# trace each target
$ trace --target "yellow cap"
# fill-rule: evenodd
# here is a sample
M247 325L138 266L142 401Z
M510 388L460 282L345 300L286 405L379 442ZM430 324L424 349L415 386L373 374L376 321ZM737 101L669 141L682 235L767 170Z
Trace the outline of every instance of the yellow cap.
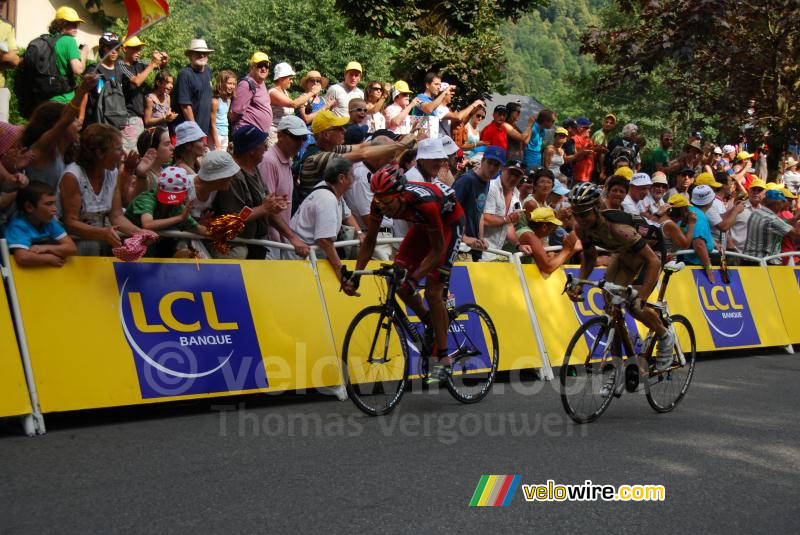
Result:
M555 217L555 213L553 209L548 207L541 207L533 210L529 219L533 222L540 223L551 223L560 226L564 225L561 221Z
M631 180L632 177L634 173L632 169L626 166L624 166L617 169L614 174L616 176L621 176L627 179L627 180Z
M668 201L667 201L670 206L674 208L685 207L689 207L689 202L687 198L680 194L676 193L669 197Z
M799 197L786 187L785 187L780 190L784 193L784 196L788 199L795 199Z
M401 80L395 81L394 87L395 91L400 94L408 94L412 93L409 86L406 81Z
M123 46L127 48L131 48L140 47L145 45L145 43L140 40L138 36L135 36L123 42Z
M55 16L55 20L63 20L71 22L78 22L83 23L85 21L79 17L77 11L70 7L66 6L62 6L57 9Z
M554 133L557 135L569 135L569 133L566 128L561 127L557 127Z
M259 51L256 51L252 56L250 60L250 64L256 64L264 62L271 62L267 54Z
M352 61L347 64L345 68L345 72L352 70L357 70L355 71L363 72L363 69L360 63L356 61Z
M612 118L616 123L617 119L616 117L613 113L609 113L605 115L604 119L608 118Z
M328 110L324 110L317 113L312 122L311 128L314 135L322 132L331 128L343 126L350 122L350 116L340 117Z
M767 187L767 185L763 180L759 179L754 179L750 184L749 188L753 188L754 187L764 189L768 188Z
M746 151L741 151L736 155L737 160L743 160L753 158L754 155Z
M779 191L783 188L778 184L774 182L770 182L766 184L765 189L768 190L775 190Z
M710 186L714 188L722 187L721 183L717 182L712 174L707 172L703 172L698 175L695 179L695 185L706 185Z

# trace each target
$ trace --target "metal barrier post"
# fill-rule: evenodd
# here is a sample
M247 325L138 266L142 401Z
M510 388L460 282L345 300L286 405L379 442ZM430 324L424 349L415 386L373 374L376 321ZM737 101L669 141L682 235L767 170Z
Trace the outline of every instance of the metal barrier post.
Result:
M8 292L11 310L17 334L17 338L32 409L32 413L21 417L25 433L29 436L40 435L46 432L44 418L40 408L26 337L11 267L10 254L6 239L1 239L0 244L3 264L1 268L3 278L8 281Z
M348 399L344 383L344 375L342 367L342 361L336 343L324 294L322 287L317 264L316 251L316 246L311 246L310 251L309 258L317 288L323 311L328 328L328 332L330 339L339 368L340 376L343 383L333 388L333 394L341 401Z
M795 266L794 258L797 253L795 252L788 252L786 253L782 253L764 258L762 261L764 266L768 269L767 264L768 260L777 259L785 257L789 258L788 266ZM790 342L783 348L787 353L791 355L795 354L794 348ZM769 279L774 293L777 295L777 290L774 286L771 277Z
M519 281L520 283L528 312L529 318L542 359L542 378L549 381L554 379L554 375L552 369L549 356L538 321L536 313L525 277L520 258L523 253L516 253L511 256L516 267Z

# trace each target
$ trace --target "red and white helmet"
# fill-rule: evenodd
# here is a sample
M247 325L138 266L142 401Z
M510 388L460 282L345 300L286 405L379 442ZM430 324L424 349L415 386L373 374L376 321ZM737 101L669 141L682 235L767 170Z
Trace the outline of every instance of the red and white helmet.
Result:
M370 185L372 192L377 195L384 195L402 192L407 182L400 167L397 163L391 163L382 167L371 176Z

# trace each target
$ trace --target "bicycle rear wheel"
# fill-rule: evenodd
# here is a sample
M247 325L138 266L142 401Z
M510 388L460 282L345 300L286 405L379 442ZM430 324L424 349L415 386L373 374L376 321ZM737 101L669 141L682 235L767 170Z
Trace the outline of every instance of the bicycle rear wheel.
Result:
M344 382L349 397L360 410L371 416L377 416L389 413L401 399L407 384L409 369L408 346L405 333L399 321L392 315L387 314L387 306L372 306L364 309L355 316L347 330L342 351Z
M455 308L451 315L452 319L448 328L448 355L454 356L452 373L448 377L446 383L447 389L455 399L463 403L475 403L483 399L489 392L496 377L499 360L499 350L498 339L494 324L486 311L476 304L465 304Z
M671 316L672 323L671 327L675 329L676 340L675 349L673 350L674 360L673 366L664 372L652 371L646 382L646 396L649 403L654 410L661 413L669 412L674 409L684 396L687 391L693 375L695 363L696 351L695 337L693 329L687 318L679 315Z
M598 316L582 324L575 333L568 345L562 366L559 372L562 403L567 414L577 423L587 423L595 421L607 408L612 400L619 373L619 355L613 355L616 335L610 325L610 318L606 316Z

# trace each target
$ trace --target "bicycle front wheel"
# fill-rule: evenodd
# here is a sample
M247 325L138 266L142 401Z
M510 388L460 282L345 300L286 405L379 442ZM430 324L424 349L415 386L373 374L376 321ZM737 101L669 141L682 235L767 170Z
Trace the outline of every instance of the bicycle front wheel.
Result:
M452 372L448 377L446 383L447 389L455 399L463 403L475 403L483 399L489 392L496 377L499 360L499 350L498 339L495 327L488 313L481 307L475 304L465 304L455 308L451 315L452 319L448 328L448 354L454 357Z
M568 345L562 366L559 373L560 381L560 392L563 406L568 415L577 423L587 423L595 421L605 411L612 400L619 373L617 363L619 359L614 358L613 353L615 335L607 316L598 316L582 324L575 333Z
M377 416L389 413L401 399L407 383L409 370L408 346L405 332L393 314L389 314L386 306L370 306L359 312L352 321L346 333L342 352L344 381L347 393L358 409L371 416Z
M675 347L673 351L673 366L664 372L652 371L649 375L646 385L646 396L649 403L654 410L661 413L669 412L674 409L684 396L692 379L695 364L696 348L694 331L688 319L679 315L671 316L672 324L676 338Z

